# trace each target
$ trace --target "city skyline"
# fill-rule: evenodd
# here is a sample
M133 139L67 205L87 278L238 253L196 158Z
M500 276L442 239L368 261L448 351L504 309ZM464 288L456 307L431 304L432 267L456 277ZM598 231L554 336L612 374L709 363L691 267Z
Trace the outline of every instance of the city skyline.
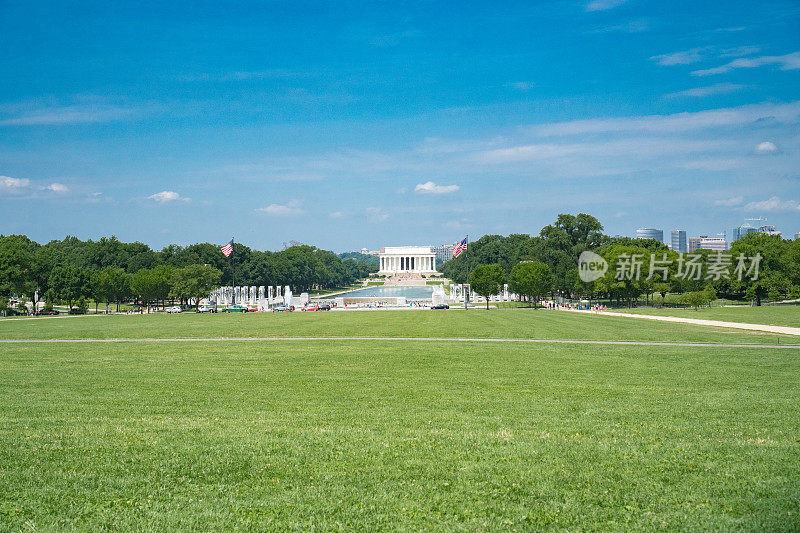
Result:
M341 252L393 243L454 243L466 235L536 233L562 213L587 212L602 221L606 234L628 234L644 224L670 231L677 220L690 236L728 231L745 218L764 215L787 237L800 230L800 21L800 9L794 1L653 4L624 0L536 3L404 4L402 11L365 2L322 6L242 4L235 7L177 2L147 9L133 5L4 2L0 13L9 24L1 36L0 70L9 82L0 87L0 207L5 215L2 234L23 233L40 242L72 235L85 239L111 235L160 248L170 243L227 242L232 235L256 248L274 250L290 239Z

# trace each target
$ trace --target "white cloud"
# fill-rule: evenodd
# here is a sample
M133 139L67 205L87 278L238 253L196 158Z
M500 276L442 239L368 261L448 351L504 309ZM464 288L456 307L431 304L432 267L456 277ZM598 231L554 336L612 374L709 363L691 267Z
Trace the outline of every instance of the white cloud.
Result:
M688 161L679 165L682 168L692 170L715 171L727 171L740 168L746 165L746 161L741 158L731 157L714 157L705 159Z
M59 194L63 194L69 191L68 187L60 183L53 183L46 186L41 187L41 190L44 190Z
M725 73L735 69L744 68L755 68L767 65L779 65L781 70L791 70L800 69L800 51L780 56L761 56L753 58L742 58L736 59L722 66L694 71L691 74L695 76L704 76Z
M732 143L722 140L701 140L640 137L636 138L607 141L595 141L564 144L544 143L525 145L480 152L473 156L473 161L490 164L501 164L528 161L541 161L560 158L565 160L582 156L599 157L642 157L675 154L685 154L706 152L729 148Z
M18 109L14 116L0 119L0 126L27 126L50 125L63 125L85 123L95 123L108 122L125 119L134 115L134 111L130 109L102 104L94 105L79 104L77 105L54 107L30 108Z
M796 210L800 211L800 204L793 200L781 200L778 196L774 196L766 200L756 202L752 202L745 205L745 209L751 211L792 211Z
M87 196L86 201L90 203L98 203L109 202L114 201L111 199L104 196L102 192L93 192Z
M624 23L597 28L588 32L593 34L612 33L618 32L619 33L629 33L631 34L647 32L650 28L650 22L646 19L635 19Z
M585 6L586 11L591 12L597 11L601 11L611 9L621 5L627 2L627 0L593 0Z
M431 181L416 185L414 191L420 194L447 194L456 192L461 188L457 185L438 185Z
M733 197L714 201L714 206L731 207L740 206L744 201L744 197L740 196Z
M148 199L154 200L155 202L163 204L176 201L189 202L190 200L189 198L181 197L179 193L172 191L165 191L167 190L148 196Z
M715 85L695 88L668 94L665 96L669 98L690 97L703 97L734 92L740 90L745 87L743 85L727 83L720 83Z
M365 210L368 220L371 222L384 222L389 218L389 214L385 212L382 208L378 207L369 207Z
M270 216L287 217L299 216L305 214L305 210L300 207L301 203L297 200L292 200L285 205L279 204L271 204L267 207L259 208L254 211L266 214Z
M342 218L344 215L344 213L340 211L337 211L330 213L329 217L335 219Z
M30 185L30 180L21 178L14 178L6 176L0 176L0 192L5 192L16 193L21 191L26 188Z
M461 218L456 220L449 220L444 223L444 227L451 230L464 230L469 226L467 218Z
M666 54L651 56L650 59L664 66L685 65L695 63L704 60L704 54L710 49L707 47L698 47L698 48Z
M773 143L768 141L764 141L766 142L759 143L756 148L756 152L759 154L772 154L778 152L778 147Z
M725 49L720 52L720 57L736 57L758 53L760 51L760 47L756 46L741 46L736 48Z
M755 104L732 108L725 108L696 112L687 112L668 115L657 115L617 118L607 118L579 120L530 126L529 131L540 136L557 136L612 132L661 132L670 133L736 125L742 125L765 119L788 124L796 123L800 115L800 100L784 104Z
M535 87L535 83L527 81L518 81L516 82L508 83L507 86L516 89L520 91L526 91L530 90Z
M721 58L739 57L756 53L760 50L758 46L743 46L727 49L719 50L712 46L706 46L704 47L698 47L687 50L666 54L651 56L650 59L664 66L687 65L703 61L713 56Z

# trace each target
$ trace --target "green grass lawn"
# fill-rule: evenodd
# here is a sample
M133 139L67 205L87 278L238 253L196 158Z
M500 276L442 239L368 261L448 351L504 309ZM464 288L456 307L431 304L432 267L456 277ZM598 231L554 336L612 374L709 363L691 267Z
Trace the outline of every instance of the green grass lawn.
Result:
M800 343L797 336L778 337L774 334L683 324L667 324L650 321L536 309L497 310L473 309L468 311L453 309L449 311L353 311L349 312L212 314L185 313L177 315L123 315L0 320L0 339L107 338L242 337L289 336L363 336L420 337L582 339L736 343Z
M522 301L510 301L506 302L491 302L489 306L494 306L499 309L520 309L518 308L526 309L530 309L534 306L531 303ZM476 304L476 306L480 306L482 304Z
M800 351L771 349L550 345L344 340L340 341L58 344L6 344L0 351L0 530L37 529L362 529L504 530L509 529L795 529L800 517ZM505 310L296 313L292 314L103 316L0 321L0 339L303 336L481 337L775 343L775 335L564 312Z
M0 358L0 529L248 530L514 530L537 529L796 530L800 519L800 356L794 350L650 347L353 341L232 343L3 345ZM63 326L109 326L103 319L77 319ZM133 320L143 336L150 336L157 320ZM360 314L343 314L325 320L364 320ZM508 322L520 317L505 311L492 314ZM405 317L406 313L375 313L385 320ZM31 324L32 328L52 328L52 322ZM184 327L196 323L179 316Z
M636 313L652 315L659 315L714 320L783 326L800 327L800 305L781 305L779 306L744 307L722 307L702 308L698 310L691 309L660 309L652 308L614 309L614 311Z

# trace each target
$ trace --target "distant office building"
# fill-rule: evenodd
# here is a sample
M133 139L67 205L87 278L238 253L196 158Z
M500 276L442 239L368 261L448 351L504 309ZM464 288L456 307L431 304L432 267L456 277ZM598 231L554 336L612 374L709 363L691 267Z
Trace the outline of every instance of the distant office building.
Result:
M744 237L748 234L757 232L758 230L754 227L747 223L745 223L740 226L736 228L734 228L733 232L732 241L736 241Z
M686 231L682 230L676 230L671 232L671 250L681 253L686 253L688 250L687 235Z
M706 250L712 250L716 252L723 252L728 249L728 241L726 241L724 237L700 237L700 241L695 249Z
M759 227L758 232L760 233L764 233L771 236L780 236L781 232L777 230L775 226L773 225L764 225Z
M432 246L431 250L435 255L437 261L441 263L449 260L453 258L453 252L454 244L443 244L438 246Z
M717 251L726 251L728 248L728 241L723 237L709 237L706 235L702 235L697 237L692 237L688 239L688 245L687 250L689 254L699 249L703 249Z
M663 230L650 228L640 228L636 230L636 239L653 239L663 243Z
M740 239L751 233L763 233L772 236L780 236L781 232L777 230L774 225L766 224L762 225L757 228L746 222L733 230L733 235L732 242ZM766 221L766 219L762 219L749 219L747 220L760 221Z

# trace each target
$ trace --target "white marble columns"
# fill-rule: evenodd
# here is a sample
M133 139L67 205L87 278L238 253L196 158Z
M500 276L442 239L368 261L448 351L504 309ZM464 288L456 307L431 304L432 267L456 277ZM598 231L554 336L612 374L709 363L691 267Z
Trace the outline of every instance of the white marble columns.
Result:
M431 251L430 247L390 247L382 248L379 256L380 260L380 274L389 275L400 273L432 274L436 272L435 267L435 254Z

